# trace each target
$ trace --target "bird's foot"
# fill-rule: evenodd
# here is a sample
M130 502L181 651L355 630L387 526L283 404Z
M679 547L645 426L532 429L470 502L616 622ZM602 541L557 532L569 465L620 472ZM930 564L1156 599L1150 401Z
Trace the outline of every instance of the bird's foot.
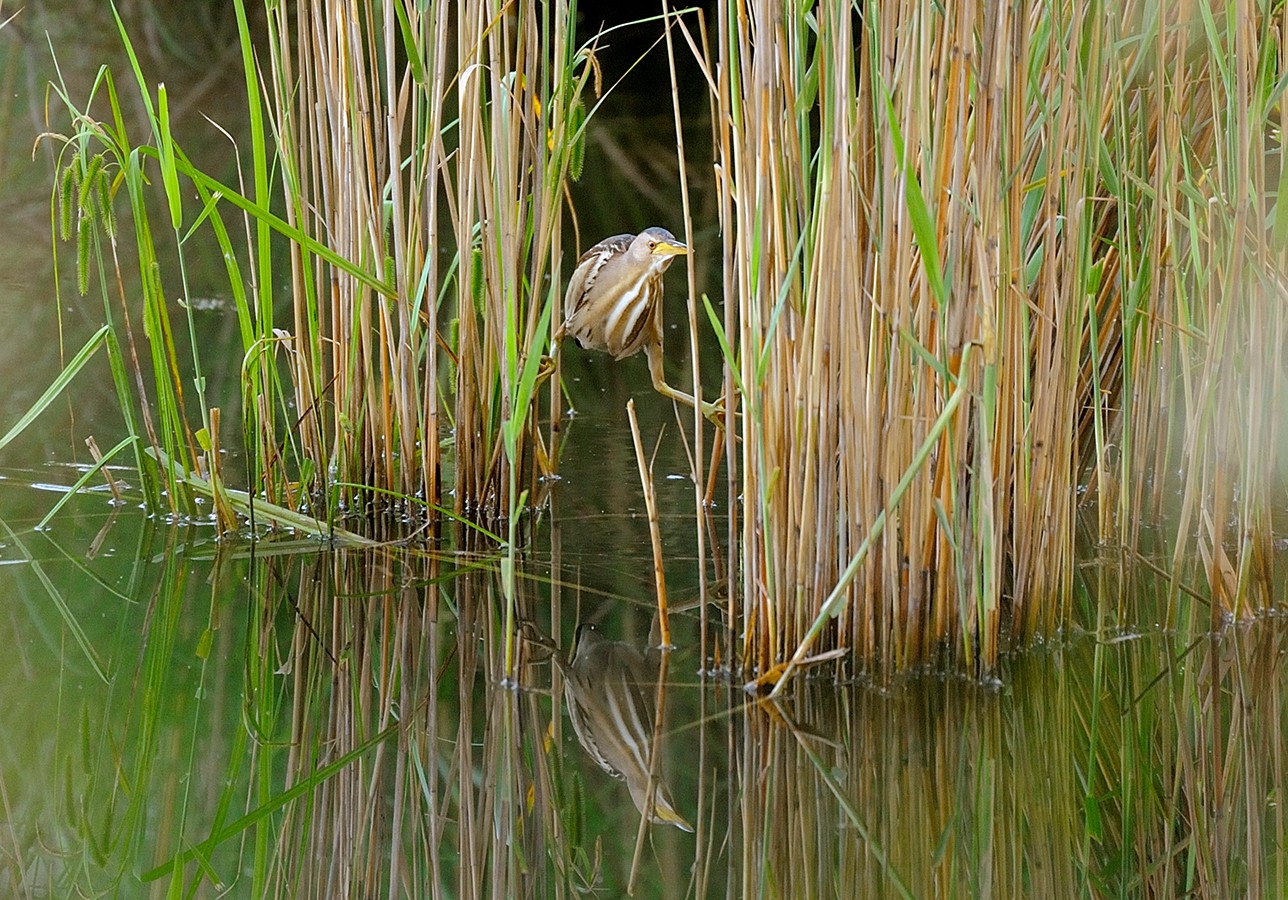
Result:
M555 358L550 355L543 355L539 361L536 379L537 384L541 383L552 374L555 368Z
M704 417L719 429L725 430L726 425L725 421L726 419L725 400L723 396L714 402L703 401L701 404L701 410Z

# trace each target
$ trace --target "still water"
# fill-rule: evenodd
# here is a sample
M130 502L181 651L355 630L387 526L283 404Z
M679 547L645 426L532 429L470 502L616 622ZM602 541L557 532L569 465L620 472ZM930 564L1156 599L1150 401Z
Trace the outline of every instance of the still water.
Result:
M518 592L522 623L517 684L504 684L501 583L495 557L419 546L329 552L301 540L218 547L207 529L172 526L85 495L47 531L32 526L51 496L15 478L0 482L0 593L5 631L1 714L2 890L7 896L165 896L175 880L200 896L416 897L621 896L631 887L642 897L1072 896L1279 896L1284 882L1285 629L1274 619L1191 641L1154 631L1100 640L1084 634L1012 658L997 685L925 674L882 689L819 677L800 683L781 704L752 699L724 677L703 677L697 614L675 616L672 654L654 651L647 538L642 515L550 516L528 556ZM686 567L682 538L668 539L677 597ZM603 491L603 481L563 489Z
M121 471L122 504L103 485L76 497L44 528L39 523L87 461L86 436L108 447L120 433L104 365L72 386L64 402L0 454L0 830L0 896L467 897L1000 897L1279 897L1288 892L1283 801L1288 772L1285 624L1274 616L1207 635L1192 627L1165 633L1148 613L1128 622L1095 620L1095 608L1149 610L1165 585L1088 547L1074 606L1079 624L1048 645L1014 656L989 684L928 672L887 685L841 683L822 670L773 703L751 697L720 666L729 636L718 612L694 607L700 580L689 466L668 405L648 391L643 361L574 360L570 388L580 413L566 429L560 480L549 485L520 564L516 669L506 672L500 559L453 530L360 551L289 538L217 543L212 527L145 516ZM35 22L67 31L66 20L30 17L23 32L0 32L6 83L0 229L0 435L57 375L61 346L73 349L98 325L101 308L58 285L49 234L50 162L43 149L30 161L51 63ZM647 444L654 442L675 650L657 651L649 536L623 405L635 387ZM199 111L235 120L237 106L200 71L169 62L170 91L204 90L186 122L196 132ZM234 327L211 263L200 321L213 342ZM107 39L66 64L68 78L90 79L96 60L116 54ZM1133 603L1115 602L1128 583Z

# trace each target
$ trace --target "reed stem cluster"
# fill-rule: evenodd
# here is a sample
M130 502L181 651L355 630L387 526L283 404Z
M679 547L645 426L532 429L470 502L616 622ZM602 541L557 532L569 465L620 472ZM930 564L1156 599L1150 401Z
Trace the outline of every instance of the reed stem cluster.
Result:
M749 0L719 4L719 65L711 69L724 245L725 330L744 406L743 442L731 454L731 494L746 498L739 530L747 661L755 670L829 644L853 647L860 667L891 671L951 655L991 671L1005 647L1051 631L1070 617L1080 485L1100 541L1123 539L1129 554L1144 524L1165 522L1176 583L1196 574L1185 562L1197 551L1213 617L1252 611L1269 601L1273 504L1283 500L1284 411L1269 400L1284 383L1283 205L1276 201L1279 160L1266 158L1267 141L1278 147L1281 4L1168 7L1143 2L1096 7L1077 3L781 5ZM964 384L965 401L943 418Z
M1285 499L1285 255L1288 215L1277 194L1282 164L1283 3L1089 6L1073 2L781 4L764 0L718 2L712 52L702 13L658 6L668 56L679 158L685 157L676 51L696 58L707 88L714 147L714 183L722 245L723 302L706 302L724 356L730 498L731 620L742 624L741 666L757 673L847 647L861 669L888 672L948 657L991 672L1005 650L1070 620L1080 502L1095 542L1119 541L1128 575L1148 526L1160 526L1172 576L1167 625L1248 614L1273 602L1275 511ZM97 271L108 323L76 360L106 346L132 437L100 460L135 447L151 503L191 513L193 494L208 493L225 528L255 512L296 528L304 508L321 531L355 509L508 520L509 578L515 574L516 517L558 453L537 412L559 419L560 391L537 403L562 291L567 182L580 174L587 121L603 98L594 41L578 45L575 2L380 2L267 4L267 51L257 53L242 0L237 1L251 129L237 188L193 168L172 137L165 87L154 92L130 53L151 128L150 143L132 143L108 72L100 81L115 113L106 124L73 107L55 216L65 238L76 234L82 291ZM220 409L209 400L191 305L167 299L144 194L150 169L159 171L186 296L185 244L208 225L224 253L241 333L242 422L250 492L233 492L221 467ZM141 316L124 289L112 201L126 187L144 297ZM694 459L703 457L702 422L694 418ZM692 299L689 341L698 345L697 298ZM1097 626L1130 618L1098 608ZM288 274L273 249L286 238ZM244 239L224 219L241 213Z

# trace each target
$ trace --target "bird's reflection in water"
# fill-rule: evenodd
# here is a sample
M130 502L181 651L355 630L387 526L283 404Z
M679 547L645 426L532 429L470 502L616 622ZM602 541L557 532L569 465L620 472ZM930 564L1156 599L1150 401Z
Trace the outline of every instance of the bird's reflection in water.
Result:
M630 644L608 640L590 624L578 626L572 662L560 665L565 677L565 698L578 741L603 770L626 783L635 806L652 822L672 825L690 832L693 828L677 811L655 763L654 767L652 809L647 811L650 773L658 701L659 659L652 653L648 659Z

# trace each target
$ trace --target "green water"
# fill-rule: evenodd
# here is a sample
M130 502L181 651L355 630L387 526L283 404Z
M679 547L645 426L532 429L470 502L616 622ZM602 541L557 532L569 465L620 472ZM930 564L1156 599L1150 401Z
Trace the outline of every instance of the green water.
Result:
M197 849L206 861L180 864L180 879L203 897L222 885L234 896L573 896L580 886L619 897L630 880L640 816L627 784L606 775L576 739L562 685L573 638L578 622L595 622L604 636L646 652L650 642L649 562L641 517L557 515L536 541L518 597L525 625L517 687L503 686L500 579L494 559L421 548L326 552L293 542L217 547L208 529L169 526L87 495L45 533L31 527L48 494L1 481L0 597L5 601L4 703L0 705L3 890L9 896L164 896L175 856ZM693 834L665 824L647 825L636 874L638 895L655 897L801 896L931 896L1181 896L1188 885L1209 896L1278 896L1285 882L1281 799L1285 781L1284 627L1273 619L1192 643L1157 631L1103 642L1081 636L1012 658L996 685L923 675L884 689L811 678L778 705L752 700L727 679L699 677L700 624L693 612L676 616L665 685L659 776ZM677 597L687 569L680 527L668 541Z
M925 673L891 685L837 684L827 671L798 683L780 704L752 699L718 666L730 638L718 614L691 607L700 585L689 464L669 407L648 390L643 360L571 359L570 389L580 413L565 430L560 480L549 485L518 578L519 668L506 680L500 560L455 533L369 550L330 550L308 539L216 543L212 527L145 516L123 470L119 506L103 483L73 499L45 529L36 527L89 460L85 437L110 447L121 433L104 361L72 385L63 401L0 454L0 691L0 896L551 897L636 895L646 897L1282 897L1288 889L1283 802L1288 773L1284 622L1273 617L1213 634L1159 631L1163 586L1153 574L1107 554L1080 571L1075 609L1080 625L1055 642L1013 657L989 684ZM55 47L76 32L66 18L29 16L22 35L0 32L7 84L0 206L0 435L57 375L62 345L73 350L100 324L101 306L66 289L60 304L49 234L50 159L30 156L51 63L37 23L56 26ZM664 790L691 831L642 821L630 784L599 767L568 715L573 702L601 708L621 696L568 693L576 633L587 622L650 677L637 693L646 722L657 716L654 793ZM670 596L675 650L663 659L653 649L653 574L643 502L622 406L634 392L655 462ZM226 151L197 113L236 120L237 100L159 31L170 92L204 91L182 121L216 169ZM198 316L213 345L234 327L211 261L194 271L195 291L213 298ZM99 58L119 61L107 39L65 61L65 73L85 91ZM1090 610L1114 608L1128 583L1134 621L1097 622ZM189 39L219 47L218 16ZM718 514L710 533L723 542L726 526ZM583 198L613 190L587 184Z

